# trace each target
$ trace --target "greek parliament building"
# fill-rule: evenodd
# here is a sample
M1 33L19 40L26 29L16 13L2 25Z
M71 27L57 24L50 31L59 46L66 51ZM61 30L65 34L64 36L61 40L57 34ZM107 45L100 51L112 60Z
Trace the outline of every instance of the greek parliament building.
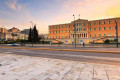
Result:
M76 29L76 40L77 44L82 43L80 42L88 43L97 41L100 42L104 41L106 39L112 40L116 39L116 32L118 29L118 35L120 39L120 18L111 18L109 19L95 20L91 21L82 19L80 19L73 21L70 23L63 24L53 25L49 25L49 34L48 38L52 40L53 41L60 41L66 43L70 43L68 44L74 43L75 35L75 33L74 33ZM117 28L116 25L116 21L117 23ZM75 23L75 28L74 26Z

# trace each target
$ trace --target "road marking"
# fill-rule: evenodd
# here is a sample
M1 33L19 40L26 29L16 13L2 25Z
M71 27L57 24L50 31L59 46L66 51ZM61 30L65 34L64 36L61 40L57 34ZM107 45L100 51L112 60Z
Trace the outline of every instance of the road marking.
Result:
M1 52L4 53L14 53L12 52Z

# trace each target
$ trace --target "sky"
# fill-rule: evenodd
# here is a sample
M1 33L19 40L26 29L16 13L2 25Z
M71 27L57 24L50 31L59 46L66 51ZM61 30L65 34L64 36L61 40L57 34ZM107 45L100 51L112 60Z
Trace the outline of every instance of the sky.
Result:
M78 18L83 19L93 20L104 19L109 18L120 17L120 0L0 0L0 27L4 27L8 29L12 28L13 27L19 28L20 30L25 29L30 29L28 28L32 27L32 23L35 24L36 24L37 30L38 28L40 34L42 33L47 34L48 32L48 26L51 25L60 24L69 23L74 20L73 13L75 16L76 21Z

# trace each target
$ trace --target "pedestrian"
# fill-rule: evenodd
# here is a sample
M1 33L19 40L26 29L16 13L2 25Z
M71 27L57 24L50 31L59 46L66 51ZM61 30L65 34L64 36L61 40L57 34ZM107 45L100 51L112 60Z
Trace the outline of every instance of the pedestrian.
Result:
M85 45L83 41L83 43L83 48Z

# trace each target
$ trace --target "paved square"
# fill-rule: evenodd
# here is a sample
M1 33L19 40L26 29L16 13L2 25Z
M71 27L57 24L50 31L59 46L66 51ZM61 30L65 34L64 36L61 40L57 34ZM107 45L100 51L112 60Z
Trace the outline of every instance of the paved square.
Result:
M120 66L112 65L102 64L92 63L88 63L76 61L71 61L55 59L46 58L38 57L33 57L17 55L9 54L2 54L1 52L0 57L0 80L120 80Z

